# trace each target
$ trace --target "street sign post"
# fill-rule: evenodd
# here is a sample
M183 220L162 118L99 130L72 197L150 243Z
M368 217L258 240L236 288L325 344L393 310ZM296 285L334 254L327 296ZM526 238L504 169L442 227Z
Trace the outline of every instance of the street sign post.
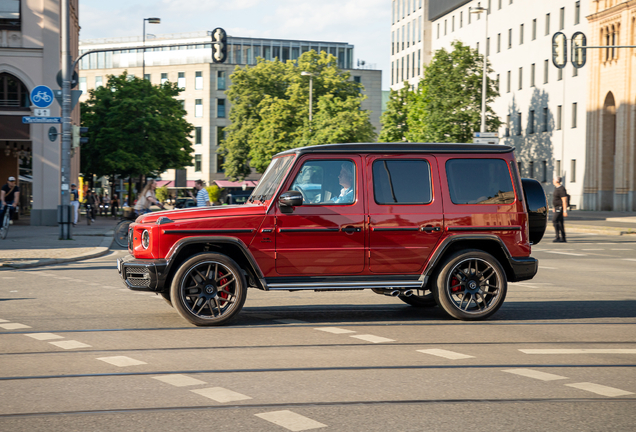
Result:
M53 92L48 86L40 85L33 88L30 94L30 98L33 105L34 105L38 108L46 108L50 106L53 101L54 97Z
M499 144L498 132L475 132L474 134L473 143L478 144L491 144L495 145Z
M22 119L22 123L25 124L38 124L45 123L43 124L52 123L61 123L61 117L39 117L23 116Z
M37 108L35 109L34 110L34 116L39 117L50 117L50 109L45 109Z

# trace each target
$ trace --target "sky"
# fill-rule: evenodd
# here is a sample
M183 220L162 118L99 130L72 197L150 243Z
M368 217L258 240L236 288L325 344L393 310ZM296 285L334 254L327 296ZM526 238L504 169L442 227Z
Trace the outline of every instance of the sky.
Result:
M161 17L161 24L146 24L146 34L160 34L212 30L217 27L223 27L229 35L239 37L272 38L345 42L354 45L354 65L358 60L365 61L367 66L382 70L382 89L388 91L390 75L390 26L391 2L386 0L164 0L79 0L80 39L112 37L141 36L143 32L143 18Z

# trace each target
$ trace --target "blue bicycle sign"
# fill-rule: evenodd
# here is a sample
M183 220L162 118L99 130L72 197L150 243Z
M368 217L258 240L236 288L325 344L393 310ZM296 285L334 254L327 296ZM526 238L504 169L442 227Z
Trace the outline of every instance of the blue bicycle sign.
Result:
M46 108L50 106L54 98L53 91L49 87L42 85L34 87L30 94L31 101L33 105L38 108Z

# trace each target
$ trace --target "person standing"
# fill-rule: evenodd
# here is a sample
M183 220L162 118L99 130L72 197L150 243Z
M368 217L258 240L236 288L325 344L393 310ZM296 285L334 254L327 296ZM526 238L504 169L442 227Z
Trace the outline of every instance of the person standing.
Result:
M555 231L555 238L552 242L566 242L566 236L564 226L564 217L568 216L567 212L568 200L567 192L565 188L562 184L562 177L555 177L553 181L555 188L553 195L553 223Z
M209 195L206 189L205 189L203 180L195 180L195 189L197 189L196 199L197 207L210 206L210 202Z
M94 219L96 213L97 199L92 190L88 189L86 195L85 201L86 211L86 217L91 219L92 222L95 222Z
M20 190L16 183L15 177L11 176L8 179L7 184L3 185L0 191L0 221L4 221L4 216L6 211L10 211L12 217L15 210L19 201Z
M119 200L117 196L118 195L114 195L111 201L111 213L113 218L117 217L117 216L119 209Z
M79 193L77 189L76 183L72 183L74 184L71 184L70 197L70 201L71 205L73 208L73 223L74 227L76 225L78 221L79 211Z

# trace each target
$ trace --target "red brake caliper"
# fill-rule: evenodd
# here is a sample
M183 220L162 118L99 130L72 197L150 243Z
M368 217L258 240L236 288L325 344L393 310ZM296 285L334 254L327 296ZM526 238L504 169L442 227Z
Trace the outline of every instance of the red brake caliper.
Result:
M228 294L225 292L219 292L218 295L221 298L226 299L228 298ZM223 286L228 281L227 278L222 278L218 283L218 285ZM223 273L219 272L218 276L222 276L222 274Z
M452 291L453 292L457 292L461 291L461 286L456 286L454 285L459 285L460 282L459 281L456 277L452 277L451 282L451 286L453 286Z

